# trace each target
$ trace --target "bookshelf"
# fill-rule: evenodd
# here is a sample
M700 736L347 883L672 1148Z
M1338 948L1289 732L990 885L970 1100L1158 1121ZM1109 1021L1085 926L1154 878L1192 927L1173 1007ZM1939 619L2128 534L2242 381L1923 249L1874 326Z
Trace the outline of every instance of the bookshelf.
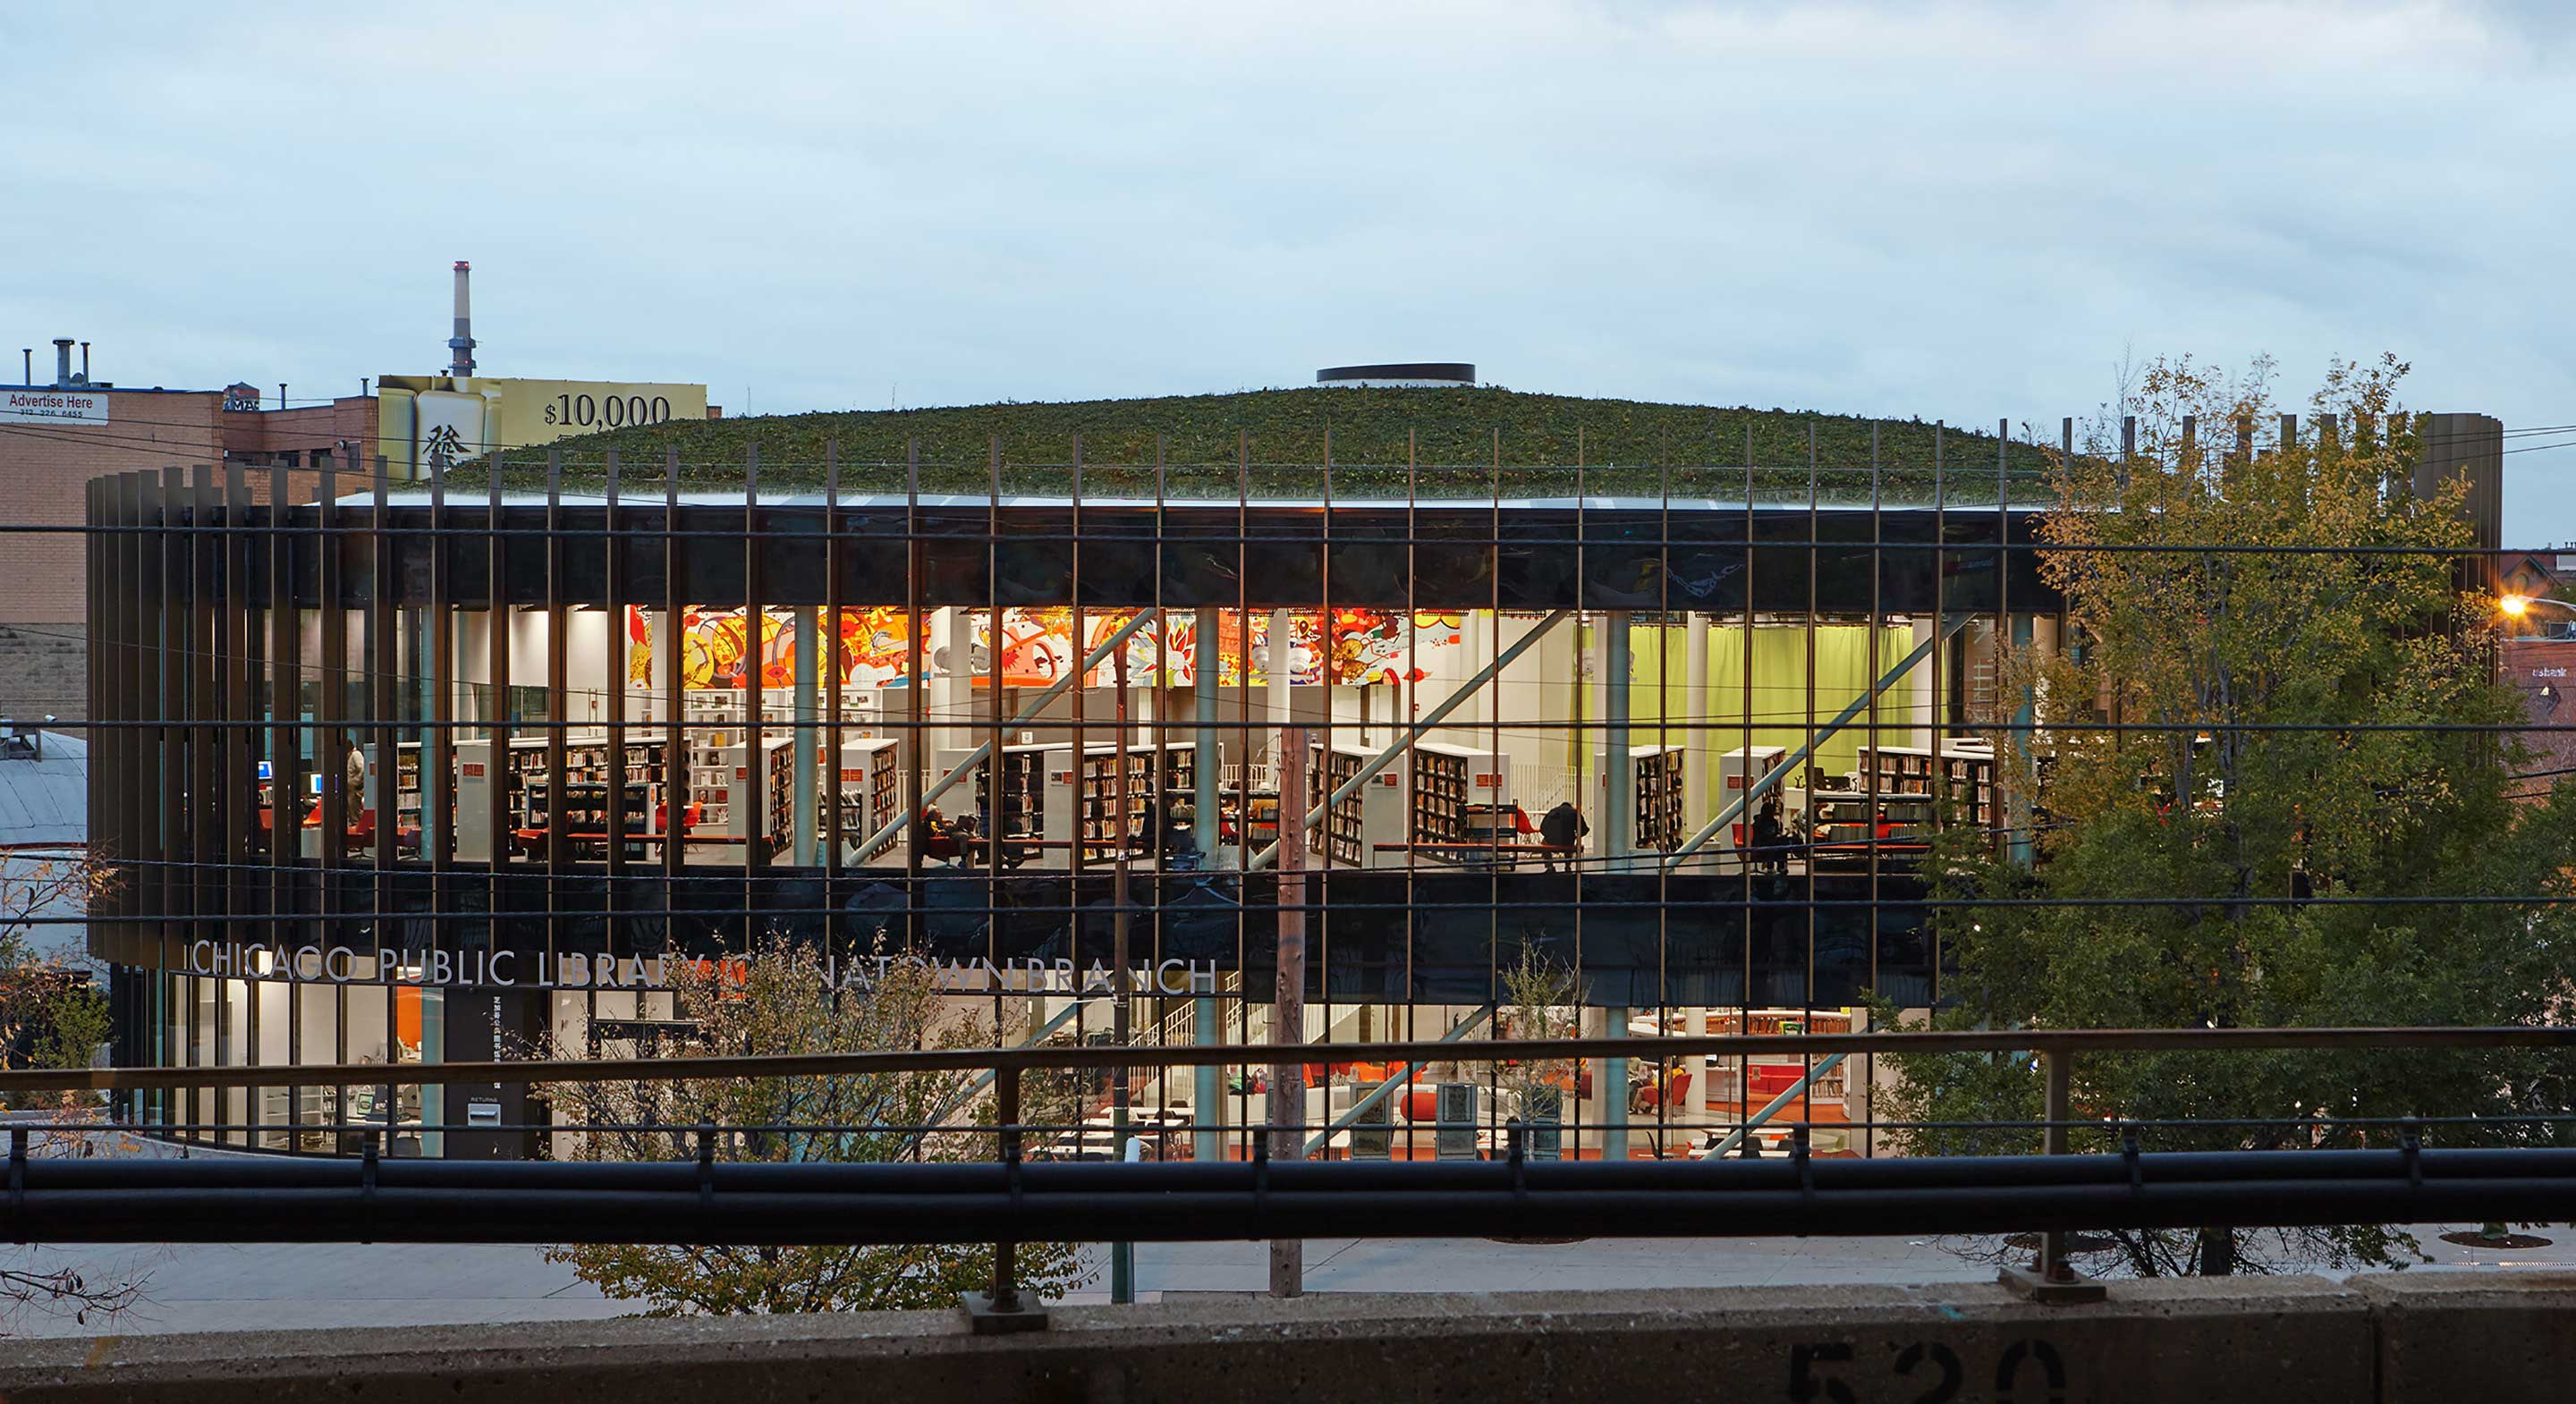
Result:
M380 772L378 746L365 746L368 781L367 806L376 811L380 841L395 841L398 854L407 850L416 852L424 841L423 748L420 742L397 742L390 779Z
M899 742L889 738L854 738L842 743L835 784L824 789L822 804L837 801L841 809L841 833L844 844L858 844L892 824L901 806ZM823 815L817 814L817 833L824 832Z
M687 726L712 728L720 733L709 742L717 746L740 744L747 729L748 693L743 689L690 689L682 695L682 721ZM845 688L841 690L842 710L841 720L844 731L870 737L884 724L884 695L874 688ZM774 687L762 689L762 717L764 729L777 728L784 735L796 725L797 711L792 688ZM828 721L829 699L827 690L816 691L812 716L818 727Z
M1326 815L1321 829L1324 867L1367 867L1368 854L1362 814L1363 794L1355 793L1334 806ZM1306 808L1309 812L1323 803L1344 784L1357 777L1366 759L1353 748L1310 746Z
M1168 743L1162 746L1131 746L1121 756L1107 751L1085 757L1081 803L1081 834L1087 857L1112 855L1116 852L1118 829L1118 767L1123 764L1126 776L1125 828L1129 852L1154 850L1158 846L1169 797L1190 795L1194 789L1195 753L1190 743Z
M1049 751L1064 752L1066 747L1021 744L1002 747L1002 802L997 812L992 798L993 768L990 760L977 761L969 780L951 789L941 803L951 811L976 813L1000 838L1039 838L1048 826L1043 821L1042 793ZM954 747L937 750L928 771L929 780L943 776L975 755L975 747Z
M689 803L699 807L694 829L700 835L769 845L768 853L774 855L793 832L794 796L793 739L785 736L765 737L762 743L761 814L756 821L744 811L750 776L750 748L744 743L716 746L695 735L689 737L686 770Z
M1411 750L1409 824L1411 842L1441 844L1466 842L1471 836L1469 820L1471 807L1509 805L1508 757L1441 743L1417 742Z
M1873 775L1878 793L1924 795L1946 792L1963 821L1981 830L1999 827L1996 757L1992 749L1979 747L1945 747L1937 756L1928 748L1892 746L1864 746L1859 749L1853 784L1860 790L1871 790Z
M1679 847L1684 835L1683 808L1683 748L1676 746L1631 746L1627 762L1631 769L1634 805L1633 830L1628 846L1631 852L1668 851ZM1592 784L1601 801L1591 818L1601 820L1606 811L1612 762L1606 749L1592 752L1596 778Z
M603 861L607 858L612 814L628 858L644 858L646 841L657 832L656 814L667 793L661 740L629 736L622 771L612 775L613 755L604 733L586 730L570 732L566 741L562 811L568 855L573 861ZM542 856L542 836L551 824L553 807L546 739L515 738L508 747L507 799L510 826L524 851Z
M1334 806L1322 825L1320 851L1324 866L1369 868L1383 861L1402 865L1402 853L1379 854L1378 845L1403 842L1404 828L1403 768L1390 766ZM1308 812L1358 776L1377 750L1357 743L1335 742L1329 747L1310 747Z
M1683 778L1684 751L1679 746L1639 747L1632 761L1635 768L1635 796L1636 850L1669 852L1679 847L1684 837Z
M1418 742L1413 757L1411 795L1412 843L1461 844L1466 838L1465 814L1470 776L1465 758L1436 752Z

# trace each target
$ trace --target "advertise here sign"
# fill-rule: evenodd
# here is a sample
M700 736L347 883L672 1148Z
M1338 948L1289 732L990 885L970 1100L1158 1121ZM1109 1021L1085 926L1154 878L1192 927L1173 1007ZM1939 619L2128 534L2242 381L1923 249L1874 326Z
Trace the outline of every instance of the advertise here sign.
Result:
M0 390L0 423L50 423L105 424L109 422L109 402L107 394L42 389Z

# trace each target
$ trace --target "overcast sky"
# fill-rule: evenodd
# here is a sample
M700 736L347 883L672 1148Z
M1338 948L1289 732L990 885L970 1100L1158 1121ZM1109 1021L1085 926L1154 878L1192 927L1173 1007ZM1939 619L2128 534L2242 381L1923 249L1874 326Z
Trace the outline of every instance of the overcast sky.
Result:
M10 351L64 334L93 341L98 376L130 384L288 383L295 397L356 391L360 376L443 368L451 260L471 258L486 374L706 382L730 412L1159 394L1302 383L1320 364L1458 358L1514 389L1983 422L2087 413L2109 394L2120 355L2277 356L2291 385L2310 382L2332 354L2408 357L2416 407L2495 412L2513 429L2576 423L2567 356L2576 25L2548 3L1667 5L1653 3L921 6L510 3L446 8L283 4L0 5L0 81L11 129L0 185L0 329ZM2576 539L2576 447L2508 457L2508 536L2516 545Z

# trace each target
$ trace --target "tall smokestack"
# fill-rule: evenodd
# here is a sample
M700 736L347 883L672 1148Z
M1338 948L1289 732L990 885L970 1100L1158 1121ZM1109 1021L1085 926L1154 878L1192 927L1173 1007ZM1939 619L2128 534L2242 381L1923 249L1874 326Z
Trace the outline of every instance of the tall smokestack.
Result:
M71 351L75 340L66 336L52 339L57 352L57 371L54 384L57 388L67 387L73 383L71 364Z
M450 375L457 377L467 377L473 374L476 364L472 353L476 344L470 333L470 262L458 259L454 265L454 311L453 334L448 342L451 353Z

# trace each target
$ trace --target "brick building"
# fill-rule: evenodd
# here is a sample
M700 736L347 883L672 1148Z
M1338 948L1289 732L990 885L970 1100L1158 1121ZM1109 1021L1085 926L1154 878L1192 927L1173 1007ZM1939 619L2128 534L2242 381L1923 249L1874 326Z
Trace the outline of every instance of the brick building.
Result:
M349 397L295 409L270 408L262 392L243 383L215 391L132 387L96 381L71 366L70 342L57 341L56 373L50 384L0 385L0 520L13 528L0 547L0 717L77 719L86 709L88 646L83 528L87 483L104 475L197 464L282 465L299 470L299 486L310 486L309 470L349 461L349 445L373 446L377 404L372 397ZM251 474L254 500L266 501L270 474Z

